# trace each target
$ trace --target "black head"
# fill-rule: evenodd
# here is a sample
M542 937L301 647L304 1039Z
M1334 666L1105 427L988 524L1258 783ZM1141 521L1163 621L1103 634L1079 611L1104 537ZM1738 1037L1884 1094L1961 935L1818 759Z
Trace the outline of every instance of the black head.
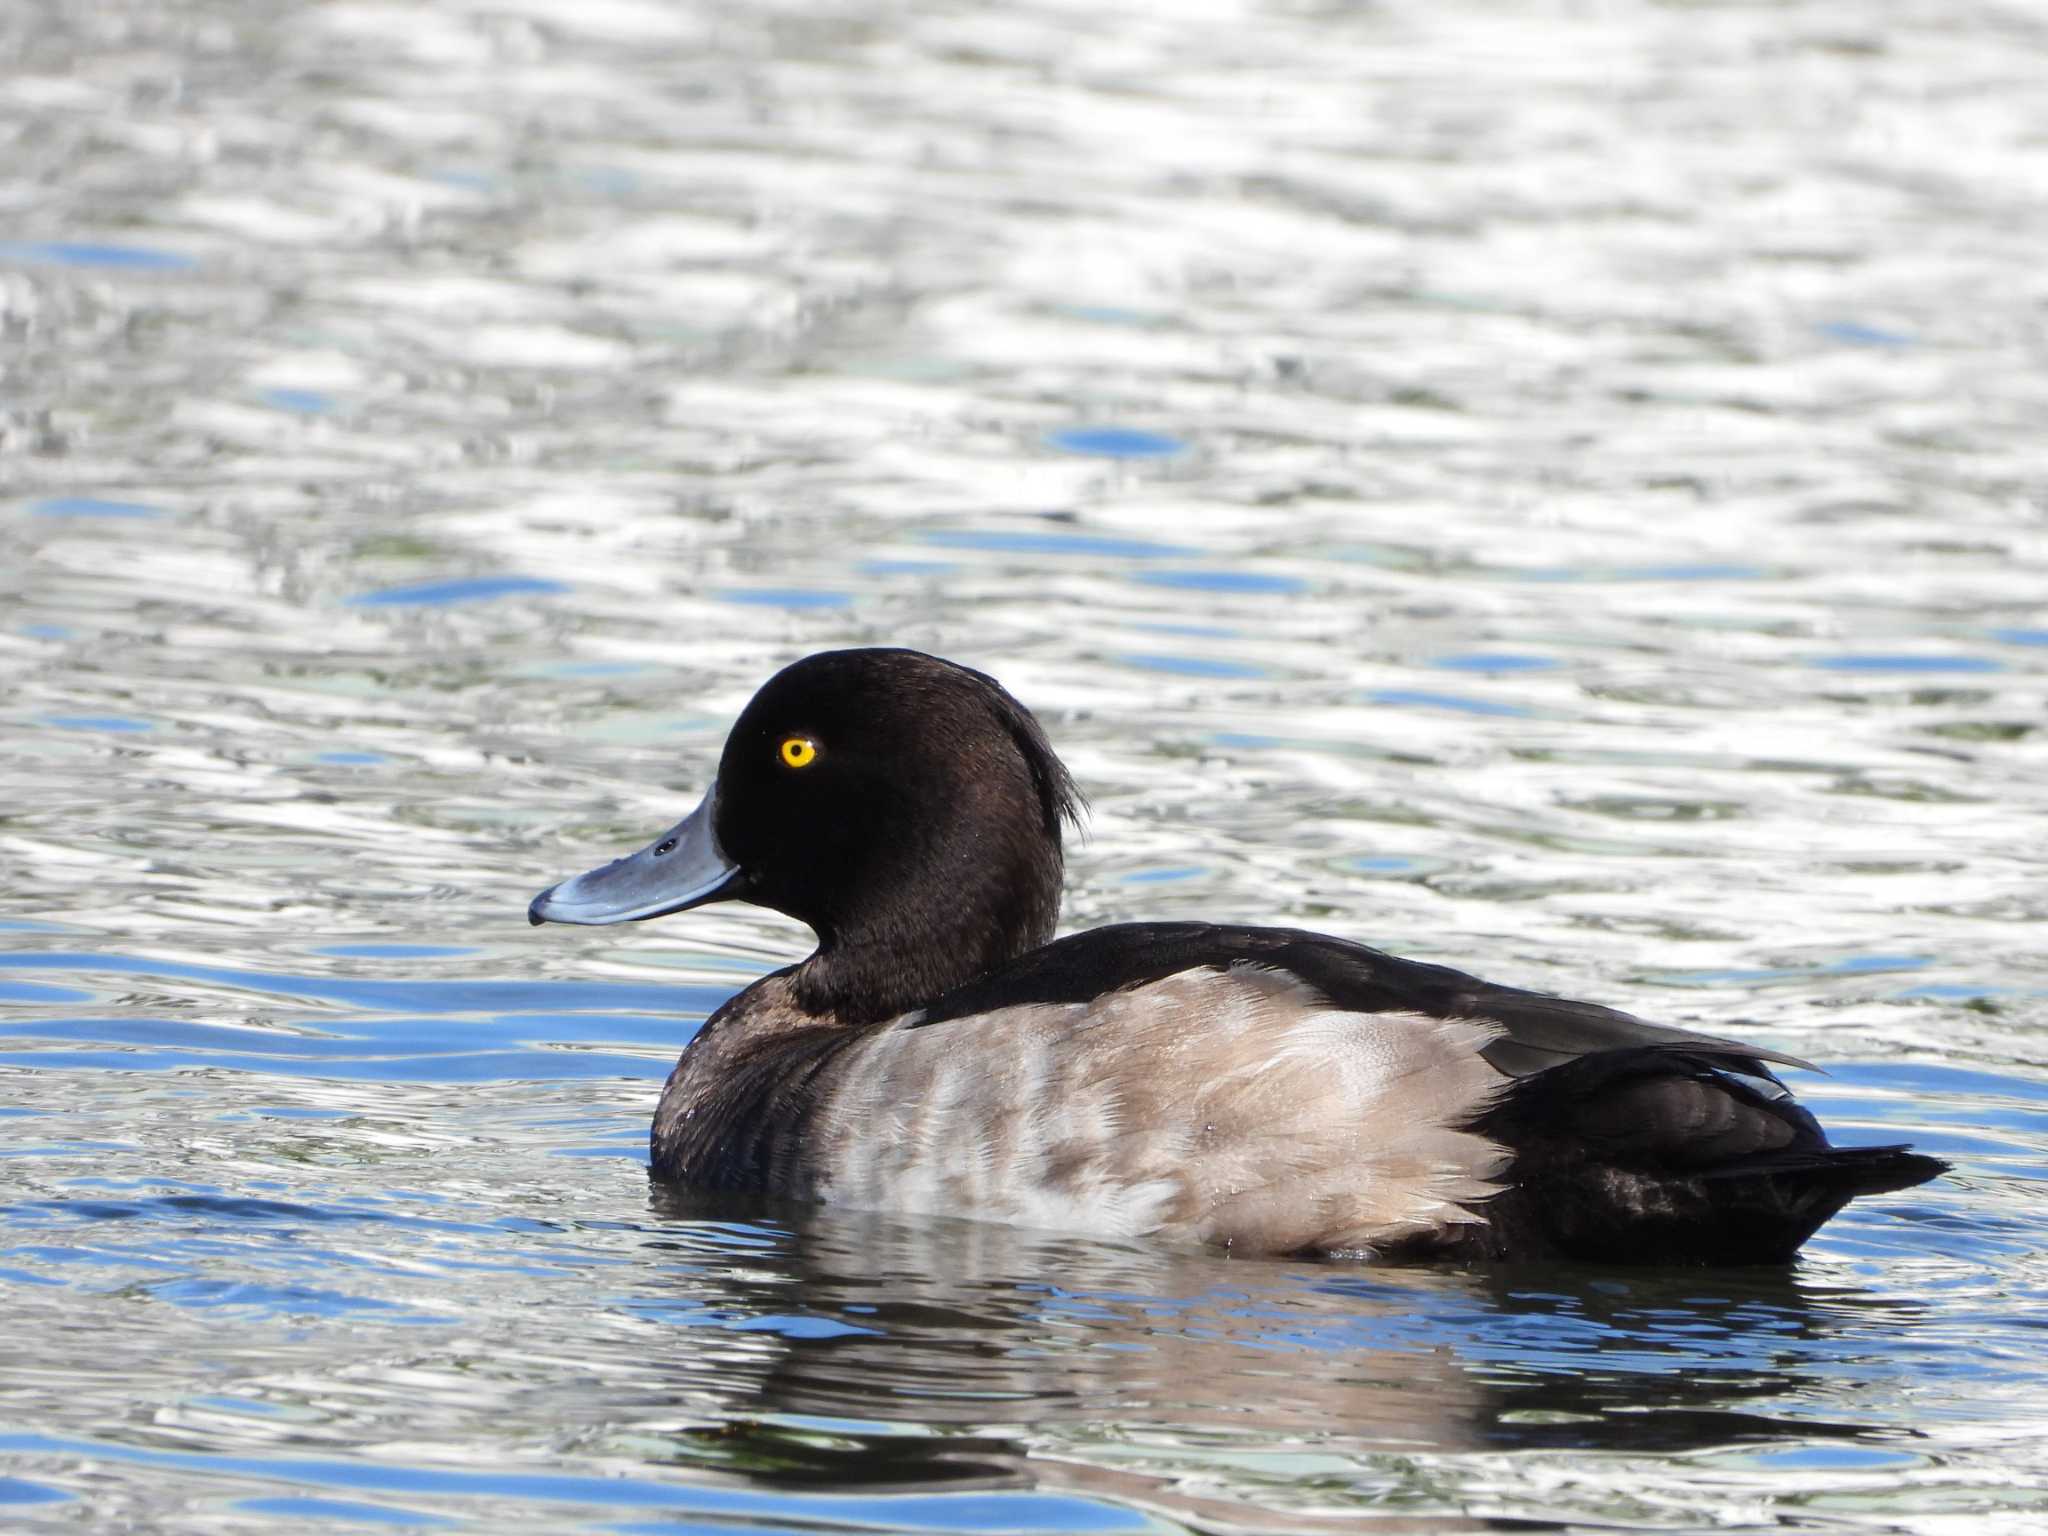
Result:
M1062 869L1061 823L1077 818L1079 795L1033 716L989 676L909 649L865 649L824 653L796 662L768 681L743 710L724 747L716 783L697 812L645 851L544 892L530 910L533 921L610 922L652 916L716 900L741 899L784 912L814 928L820 949L795 975L804 1006L851 1021L879 1018L916 1006L1049 939L1057 917Z

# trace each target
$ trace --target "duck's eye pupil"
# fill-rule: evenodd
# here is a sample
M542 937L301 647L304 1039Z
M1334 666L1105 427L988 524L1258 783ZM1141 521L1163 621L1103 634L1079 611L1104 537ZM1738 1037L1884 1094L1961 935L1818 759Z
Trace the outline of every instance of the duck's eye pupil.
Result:
M676 838L667 838L657 845L655 852L656 857L666 855L676 847Z
M779 751L781 759L789 768L803 768L812 764L818 756L818 745L810 738L792 737L782 741Z

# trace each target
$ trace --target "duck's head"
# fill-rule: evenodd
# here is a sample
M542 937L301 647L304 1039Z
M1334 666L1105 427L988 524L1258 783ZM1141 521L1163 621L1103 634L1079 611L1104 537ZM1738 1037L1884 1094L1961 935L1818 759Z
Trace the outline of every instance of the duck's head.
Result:
M1062 867L1061 822L1075 820L1080 796L1033 716L989 676L909 649L864 649L819 653L789 666L767 682L743 710L724 747L716 777L697 809L642 850L546 889L529 906L531 923L606 924L650 918L726 899L751 902L795 917L816 931L820 951L796 975L800 1003L848 1022L884 1017L918 1005L1049 939L1058 911Z

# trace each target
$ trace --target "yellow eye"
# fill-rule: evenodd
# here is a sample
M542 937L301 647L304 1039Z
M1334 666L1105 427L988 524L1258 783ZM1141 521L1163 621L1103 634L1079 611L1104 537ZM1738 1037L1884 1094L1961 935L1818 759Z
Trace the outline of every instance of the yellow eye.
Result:
M818 756L817 743L810 738L793 736L782 740L779 751L780 758L787 767L799 769L810 766Z

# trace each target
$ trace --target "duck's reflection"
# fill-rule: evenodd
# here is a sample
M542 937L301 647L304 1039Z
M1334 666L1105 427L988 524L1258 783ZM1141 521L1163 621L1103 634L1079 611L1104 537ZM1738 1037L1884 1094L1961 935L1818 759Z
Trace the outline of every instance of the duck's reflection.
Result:
M1192 1515L1190 1477L1243 1487L1275 1476L1339 1478L1354 1489L1406 1455L1542 1449L1662 1453L1774 1440L1858 1436L1825 1413L1862 1356L1876 1360L1901 1324L1900 1304L1818 1286L1789 1271L1628 1271L1522 1266L1470 1271L1233 1260L1210 1254L1107 1244L972 1222L906 1222L808 1207L773 1212L663 1192L653 1241L689 1256L665 1278L700 1304L815 1322L823 1338L778 1329L740 1362L728 1356L717 1392L722 1415L807 1421L826 1434L815 1457L785 1449L777 1480L875 1481L931 1487L938 1479L1017 1479L1108 1494ZM1254 1529L1237 1497L1202 1518ZM691 1388L707 1389L699 1355Z

